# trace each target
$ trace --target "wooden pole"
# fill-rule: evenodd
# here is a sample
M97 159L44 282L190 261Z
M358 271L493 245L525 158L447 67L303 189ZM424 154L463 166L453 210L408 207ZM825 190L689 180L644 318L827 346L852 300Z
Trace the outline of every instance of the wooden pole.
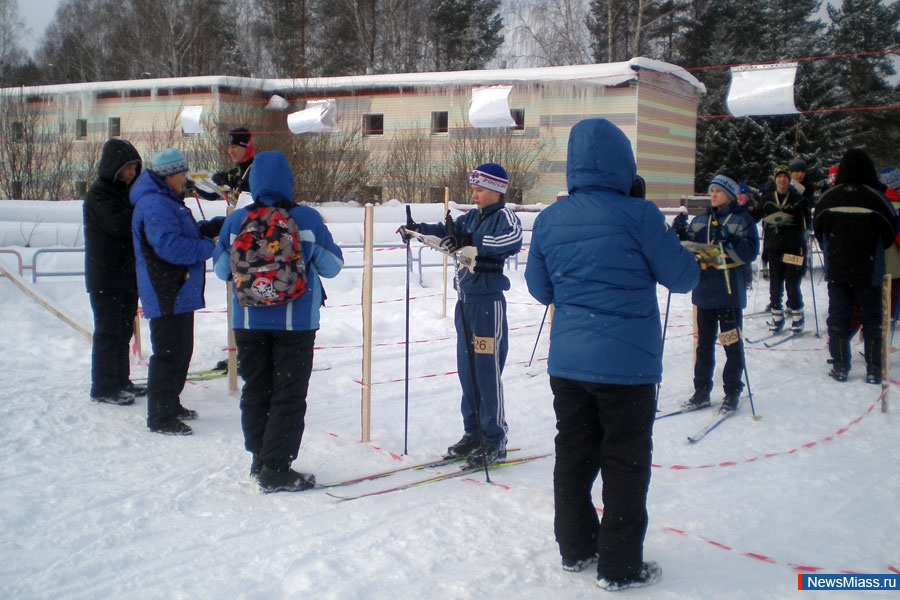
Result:
M364 255L362 297L363 350L362 355L362 385L361 408L361 442L369 442L371 438L371 366L372 344L372 317L373 269L374 253L373 249L374 239L374 209L372 203L365 205L364 230Z
M234 331L232 326L234 283L233 281L226 281L226 302L227 324L226 348L227 354L227 372L228 386L230 391L234 392L238 390L237 367L237 352ZM230 198L226 193L225 197L226 205L226 216L230 215L235 209L235 205L231 202Z
M448 261L448 257L446 254L442 254L443 293L442 296L442 318L447 318L447 296L448 290L447 281ZM449 208L449 194L450 192L449 187L445 187L444 202L444 209L443 214L446 215Z
M0 261L0 275L7 277L13 284L39 304L65 323L74 329L91 342L93 333L62 309L56 306L48 299L29 286L17 274L12 272L4 265Z
M139 314L135 316L133 324L134 347L134 353L139 359L143 359L142 352L141 331L140 322L140 318Z

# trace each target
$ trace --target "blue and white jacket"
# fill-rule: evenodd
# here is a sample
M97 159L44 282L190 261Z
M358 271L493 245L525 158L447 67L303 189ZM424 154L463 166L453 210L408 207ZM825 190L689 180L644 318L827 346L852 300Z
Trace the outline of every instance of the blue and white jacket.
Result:
M461 266L457 269L455 285L461 300L471 302L488 301L510 288L510 281L502 271L506 259L516 254L521 250L523 236L520 221L513 211L501 201L478 210L470 210L453 221L456 233L463 232L470 234L472 238L472 245L478 250L474 273ZM445 237L448 233L445 223L419 223L419 231L424 234Z
M688 293L698 281L699 269L691 253L684 249L654 203L629 196L637 171L630 143L624 133L606 119L589 119L576 124L570 133L567 162L568 197L543 210L535 220L525 275L528 290L541 304L555 304L547 371L552 376L585 382L625 385L657 383L661 380L663 342L657 293L657 282L677 293Z
M744 268L735 268L737 266L731 255L737 256L746 266L754 261L759 253L759 237L756 222L745 207L733 201L717 209L712 207L692 220L685 234L685 240L706 244L714 242L710 227L710 221L727 230L728 241L726 245L730 251L724 269L720 269L709 267L702 270L699 283L694 289L692 295L692 303L701 309L746 308L746 274Z
M299 227L307 278L307 289L301 297L289 303L274 306L242 307L238 305L236 295L233 296L232 328L237 329L284 331L319 330L319 312L324 303L325 296L320 277L333 278L340 272L343 266L342 250L334 241L320 214L308 206L296 205L288 211ZM284 154L268 151L257 155L250 173L250 187L254 201L270 206L286 200L292 202L294 178ZM230 258L231 246L237 236L248 213L247 207L237 210L227 217L220 233L218 244L213 254L215 273L222 280L231 280Z
M130 200L135 209L132 218L132 232L137 274L138 289L144 313L148 319L191 312L205 307L204 295L205 285L205 263L212 255L214 242L201 236L197 223L186 205L157 174L150 170L144 170L135 181L130 192Z

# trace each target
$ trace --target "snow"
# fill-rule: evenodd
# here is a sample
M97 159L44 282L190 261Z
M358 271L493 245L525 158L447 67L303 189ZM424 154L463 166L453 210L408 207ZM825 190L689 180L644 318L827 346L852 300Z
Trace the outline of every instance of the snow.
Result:
M483 474L342 503L319 491L263 495L248 475L250 456L243 450L238 399L223 379L187 384L182 402L201 413L190 438L160 436L145 429L145 400L130 407L99 405L89 401L90 345L4 278L0 280L0 361L5 385L0 393L0 524L0 597L37 599L304 598L377 599L412 598L591 598L605 593L594 586L592 572L563 573L553 535L552 457L495 472L486 486ZM757 420L752 419L746 389L740 412L695 446L685 440L712 416L707 411L657 421L645 558L660 561L664 575L657 586L624 594L645 598L786 598L795 595L798 567L873 573L898 572L900 557L897 538L900 446L896 416L879 411L880 386L866 385L857 341L850 380L842 385L827 378L825 330L826 288L815 270L818 334L808 279L804 284L809 335L775 348L747 345L747 360ZM323 310L301 454L294 466L328 482L433 459L461 435L453 319L442 315L441 268L425 267L423 287L411 276L408 455L404 451L404 400L405 248L380 247L375 264L402 265L374 269L372 442L360 443L362 269L350 268L325 283L329 306ZM549 332L544 328L532 366L527 367L544 309L526 293L522 267L508 271L513 285L508 295L511 348L504 379L510 443L522 455L553 453L554 417L545 371ZM671 296L660 407L671 408L691 394L692 356L690 296ZM225 356L225 287L210 273L206 293L207 309L196 314L193 370L208 369ZM81 276L41 277L33 286L88 326L92 319ZM362 210L321 208L339 242L360 243ZM394 228L405 220L401 204L376 208L376 242L395 243ZM415 471L334 491L374 490L431 474ZM150 335L143 322L143 359L133 359L133 378L145 377ZM57 222L72 222L81 202L57 203ZM440 219L440 206L412 206L417 220ZM766 284L750 293L750 312L765 305ZM362 265L362 250L347 245L347 265ZM745 331L760 338L763 319L748 319ZM857 598L859 594L832 591L826 598ZM28 265L33 249L18 248ZM9 254L0 254L3 264L16 268ZM660 307L666 307L667 291L659 289ZM23 208L12 220L29 221ZM864 597L890 597L884 592L871 592ZM425 250L426 263L440 263Z
M360 88L373 89L402 90L410 87L437 88L524 83L573 82L605 86L614 86L637 79L636 71L642 69L672 74L701 92L705 92L705 85L680 66L644 57L636 57L626 61L608 63L510 69L486 69L463 71L367 75L296 79L266 79L225 76L202 76L61 84L0 89L0 95L39 93L37 94L78 94L114 90L156 89L174 86L248 88L278 94L294 89L319 90L330 92L351 92Z

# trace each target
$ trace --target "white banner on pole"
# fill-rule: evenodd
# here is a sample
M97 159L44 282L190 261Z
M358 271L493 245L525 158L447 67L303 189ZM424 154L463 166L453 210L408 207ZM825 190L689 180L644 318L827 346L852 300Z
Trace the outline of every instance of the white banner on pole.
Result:
M469 121L472 127L480 128L503 127L512 127L516 124L511 115L508 100L512 86L492 86L490 87L473 89L469 112Z
M336 120L337 111L335 99L329 99L320 101L308 101L306 109L289 114L287 118L287 123L290 130L293 134L312 133L327 133L336 132L340 130Z
M184 134L203 134L204 130L201 124L201 115L203 107L201 106L185 106L182 111L180 117L181 124Z
M799 112L794 103L794 85L797 63L792 63L731 67L732 80L727 99L727 106L730 114L737 117L744 116L756 116L798 114Z

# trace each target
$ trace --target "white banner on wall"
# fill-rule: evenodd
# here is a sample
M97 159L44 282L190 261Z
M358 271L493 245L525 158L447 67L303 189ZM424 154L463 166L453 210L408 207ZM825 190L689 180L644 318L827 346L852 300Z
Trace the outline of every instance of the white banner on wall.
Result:
M337 110L335 99L308 102L306 109L289 114L287 118L287 123L290 130L293 134L312 133L327 133L340 131L336 121Z
M515 122L511 115L508 102L511 86L492 86L490 87L473 89L469 112L469 121L472 127L480 128L503 127L514 127Z
M763 65L732 67L731 72L732 80L727 99L727 106L730 114L737 117L746 116L785 115L799 113L794 103L794 85L797 62Z
M203 107L201 106L185 106L182 111L180 116L181 126L185 134L203 134L204 130L201 124L201 115Z

